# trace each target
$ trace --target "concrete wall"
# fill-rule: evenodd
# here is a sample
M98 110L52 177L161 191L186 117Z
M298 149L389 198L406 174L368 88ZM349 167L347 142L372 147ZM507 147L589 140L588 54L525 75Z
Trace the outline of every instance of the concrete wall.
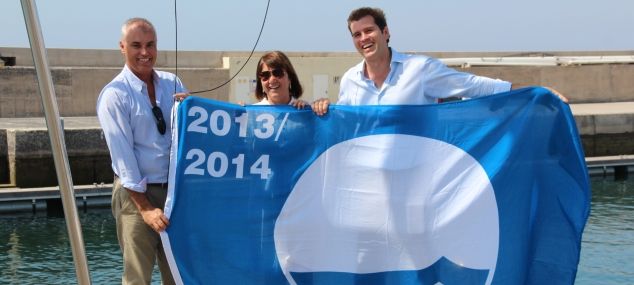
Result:
M590 113L582 110L577 110L577 114L575 117L576 124L579 131L583 146L586 156L601 156L634 154L634 102L630 103L620 103L622 110L601 113L597 112ZM573 106L573 112L580 107L578 106Z
M611 156L628 155L634 153L634 133L621 133L617 134L609 134L587 135L582 135L580 136L585 155L586 157L605 156Z
M94 115L97 96L100 89L117 74L118 70L111 68L90 69L84 68L52 68L51 73L53 80L60 116L85 116ZM0 117L8 118L17 117L43 117L42 103L34 67L6 67L0 71Z
M113 77L120 72L121 67L52 67L51 70L60 116L95 116L96 101L101 90ZM0 118L11 118L40 117L44 115L34 67L15 66L17 67L5 67L0 70ZM211 88L225 82L228 77L228 71L223 69L195 68L179 68L178 74L188 88L198 90ZM227 86L210 93L203 93L198 96L220 100L227 100L229 87ZM175 71L172 69L162 69L168 71Z
M455 69L475 74L504 80L523 85L535 85L552 87L564 94L573 103L624 102L634 100L634 64L595 64L589 65L554 66L480 66ZM327 97L336 102L338 95L340 78L348 69L362 60L358 55L347 55L320 57L310 57L298 55L288 55L295 68L304 89L304 100L311 101L317 98L326 97L319 94L313 94L313 88L318 75L328 75ZM229 100L233 102L243 101L249 103L255 102L254 91L256 78L255 73L258 57L249 61L241 73L231 84ZM231 74L235 74L245 61L247 57L225 57L225 67L229 69Z
M39 187L57 185L57 180L48 131L44 129L9 129L7 133L8 159L10 177L9 184L22 188ZM84 130L65 130L65 139L70 169L73 177L73 185L84 185L102 182L111 182L113 176L110 164L110 159L105 140L101 135L101 129L88 129Z
M593 65L553 66L480 66L460 69L472 73L507 80L518 84L549 86L557 89L567 96L572 103L615 102L634 101L634 64L597 64ZM48 49L48 54L61 116L91 116L95 114L95 103L101 88L117 74L123 64L123 58L118 50L96 50ZM42 116L41 100L35 79L35 75L29 48L0 48L1 56L16 56L17 67L0 67L0 118L8 118ZM305 91L303 98L308 101L327 96L333 101L337 101L340 78L346 70L360 61L359 54L348 52L318 52L306 53L288 52L297 71ZM178 64L178 74L190 91L206 90L220 85L236 74L246 61L248 52L199 52L179 51ZM224 101L254 103L255 66L262 53L257 51L231 83L215 91L197 95ZM486 56L536 56L530 53L430 53L430 55L442 58ZM159 69L173 72L176 59L174 52L160 50L157 65ZM632 55L633 51L619 52L599 52L541 53L537 55L577 56L594 55ZM326 82L327 86L320 91L318 82Z
M556 89L569 98L572 103L589 103L634 101L634 64L597 64L595 65L548 66L511 66L489 67L473 67L459 70L494 78L498 78L525 85L533 85L548 86Z
M47 49L47 55L51 66L67 67L74 66L101 67L121 67L124 62L116 43L113 43L113 49L61 49L51 48ZM438 58L492 57L533 57L556 56L589 56L622 55L634 55L634 50L629 51L589 51L525 52L434 52L408 51L400 51L409 53L424 54ZM178 67L187 67L218 68L222 67L224 57L247 57L251 52L239 51L178 51ZM0 47L0 55L16 57L16 66L33 66L32 54L29 48ZM357 52L303 52L283 51L290 57L358 57ZM176 62L176 53L172 50L159 50L156 66L160 68L169 67L174 67ZM252 59L257 60L264 52L254 52Z
M121 69L124 64L124 60L119 50L46 49L61 117L62 116L94 116L96 101L100 91ZM37 117L44 116L30 48L4 48L0 47L0 55L16 57L16 66L10 67L0 67L0 118L14 118ZM187 88L193 91L213 88L227 81L229 75L227 70L221 68L223 52L215 52L179 51L176 59L176 53L159 51L157 62L157 69L172 72L176 72L174 67L177 59L179 68L177 73ZM228 100L229 85L212 92L199 94L198 96L220 100Z
M1 162L7 165L7 170L2 172L8 176L5 180L0 180L0 184L9 185L15 187L40 187L57 185L57 180L49 136L44 118L25 118L21 119L0 119L0 140L0 158L5 157ZM106 143L96 117L72 117L63 119L65 145L74 184L83 185L112 181L112 172L109 154Z
M120 68L124 63L124 59L120 51L117 48L109 50L75 49L46 49L50 67L116 67ZM197 51L178 51L178 59L174 51L159 51L156 66L158 68L174 67L177 59L179 67L198 68L216 68L222 66L222 60L223 52L207 51L203 52ZM16 66L34 66L30 48L14 48L0 47L0 54L4 57L16 57Z
M326 94L331 100L336 101L338 96L339 88L339 80L346 70L361 60L359 56L335 57L317 57L289 56L298 76L304 90L303 100L310 102L316 99L324 97L323 94L314 94L315 82L320 75L326 76L328 83ZM256 66L260 56L248 62L241 73L231 83L229 101L234 102L242 101L249 104L257 101L254 94L256 78ZM229 73L233 75L242 67L247 58L245 57L225 57L225 67L229 68Z

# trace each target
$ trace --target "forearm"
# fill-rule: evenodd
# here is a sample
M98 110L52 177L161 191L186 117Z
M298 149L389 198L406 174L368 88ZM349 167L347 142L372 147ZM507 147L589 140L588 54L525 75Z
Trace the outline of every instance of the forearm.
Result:
M556 90L550 87L544 86L544 88L548 89L548 90L560 99L565 103L568 103L569 101L563 94ZM528 87L528 85L524 85L520 84L512 83L511 88L511 90L523 88Z
M155 232L160 232L166 229L169 224L168 218L166 217L161 209L154 206L149 202L145 193L141 193L126 189L128 192L130 197L137 208L145 223L152 228Z
M128 191L130 197L140 213L142 213L146 211L150 211L155 209L155 207L150 203L145 194L146 193L142 193L132 190L126 188L126 191Z

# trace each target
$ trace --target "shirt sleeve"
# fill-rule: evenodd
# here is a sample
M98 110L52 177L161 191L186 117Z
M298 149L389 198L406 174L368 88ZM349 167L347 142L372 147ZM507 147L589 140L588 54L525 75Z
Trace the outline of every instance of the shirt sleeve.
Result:
M425 95L430 97L437 98L459 97L474 98L480 97L497 93L509 91L511 88L511 83L506 81L486 77L458 71L448 67L438 59L429 58L423 70Z
M336 104L339 105L352 105L351 91L351 86L353 85L351 80L349 77L349 73L351 72L347 71L342 77L340 83L338 102L337 100Z
M177 93L189 93L189 92L182 82L180 78L176 76L177 88Z
M107 143L112 161L112 166L115 173L121 180L123 187L143 194L146 190L145 184L141 176L134 152L134 146L132 130L130 119L130 109L124 107L124 103L120 96L123 90L112 88L106 88L100 95L97 105L97 115Z

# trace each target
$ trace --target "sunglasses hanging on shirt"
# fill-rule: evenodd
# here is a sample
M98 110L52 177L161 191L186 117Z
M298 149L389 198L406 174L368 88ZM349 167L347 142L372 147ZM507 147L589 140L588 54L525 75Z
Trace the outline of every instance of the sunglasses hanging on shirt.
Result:
M166 131L166 123L163 117L163 115L161 109L157 106L155 106L152 108L152 112L156 120L158 132L162 135L164 135Z

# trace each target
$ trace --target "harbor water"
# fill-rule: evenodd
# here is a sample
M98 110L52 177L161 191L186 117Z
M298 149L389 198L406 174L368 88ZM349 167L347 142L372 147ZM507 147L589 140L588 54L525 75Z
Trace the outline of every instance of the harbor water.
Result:
M606 285L634 284L634 197L634 178L626 181L613 181L609 179L593 179L591 214L584 232L576 284L602 284ZM0 284L75 284L76 280L70 246L63 217L51 217L43 213L0 215ZM122 261L116 238L114 220L109 209L89 209L80 215L91 279L93 284L119 284L122 270ZM160 284L158 273L155 269L153 284Z

